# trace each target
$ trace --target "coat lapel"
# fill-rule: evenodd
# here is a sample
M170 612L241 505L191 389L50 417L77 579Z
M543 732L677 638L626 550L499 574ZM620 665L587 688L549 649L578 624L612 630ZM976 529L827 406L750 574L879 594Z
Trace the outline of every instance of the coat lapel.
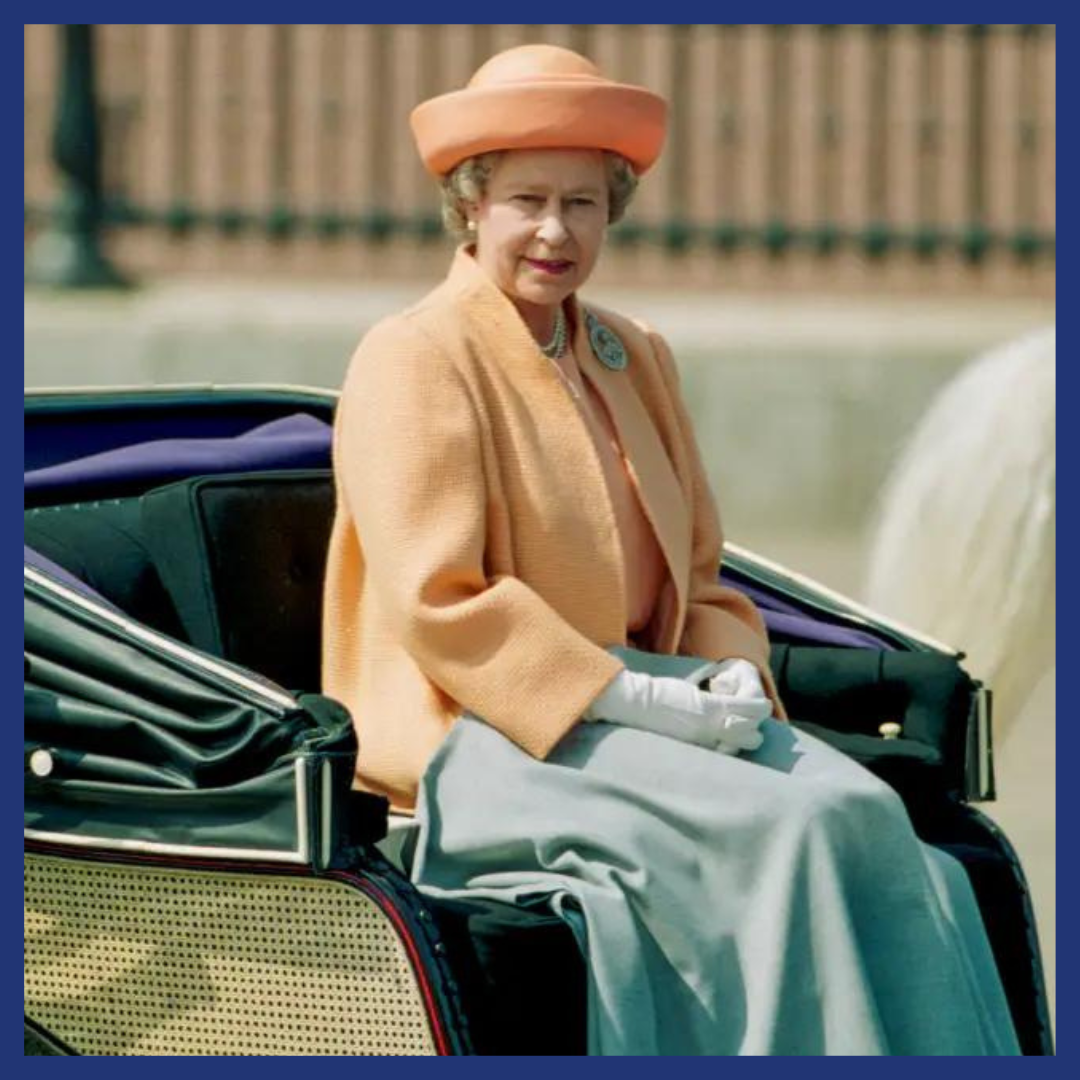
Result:
M585 377L594 386L608 408L646 514L667 564L670 580L659 598L657 616L662 638L671 637L681 625L686 607L691 549L691 521L681 485L654 424L636 390L629 371L614 371L603 365L594 352L585 323L586 308L572 296L575 328L574 351ZM497 357L500 366L516 370L518 377L544 385L558 385L551 377L551 362L543 356L510 299L490 280L464 246L458 250L446 285L468 296L467 310L487 354ZM643 361L631 354L630 365Z
M612 370L600 362L593 348L585 322L586 307L575 300L575 354L583 372L603 399L611 416L637 488L645 513L651 524L666 560L677 598L675 621L680 624L685 606L691 548L690 519L680 483L653 422L637 392L628 370ZM630 354L629 365L641 361Z

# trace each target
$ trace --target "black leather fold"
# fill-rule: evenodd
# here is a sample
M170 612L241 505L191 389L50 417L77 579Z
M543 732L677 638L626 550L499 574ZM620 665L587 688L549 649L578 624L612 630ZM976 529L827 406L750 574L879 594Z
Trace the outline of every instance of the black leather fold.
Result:
M39 834L56 834L111 846L168 845L246 852L327 866L344 842L356 750L355 731L344 707L317 695L304 695L291 704L280 689L277 703L259 689L237 685L219 671L207 670L82 611L40 589L27 587L25 620L25 827Z
M160 487L146 494L141 501L141 536L182 624L186 638L201 649L267 675L289 688L314 689L319 685L322 586L335 496L329 470L293 470L273 473L200 477Z
M773 645L771 661L778 688L793 723L843 751L893 785L908 801L944 795L954 799L965 798L968 786L970 729L974 717L973 706L977 685L954 658L944 654L804 646ZM898 738L883 738L882 725L889 723L900 725Z

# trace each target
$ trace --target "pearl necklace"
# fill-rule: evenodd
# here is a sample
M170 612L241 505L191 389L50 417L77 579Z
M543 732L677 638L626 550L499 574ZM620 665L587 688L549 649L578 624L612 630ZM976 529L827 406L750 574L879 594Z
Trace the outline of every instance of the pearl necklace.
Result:
M547 358L555 360L562 356L566 350L568 339L567 322L561 305L556 314L554 331L550 341L545 345L540 346L541 351Z

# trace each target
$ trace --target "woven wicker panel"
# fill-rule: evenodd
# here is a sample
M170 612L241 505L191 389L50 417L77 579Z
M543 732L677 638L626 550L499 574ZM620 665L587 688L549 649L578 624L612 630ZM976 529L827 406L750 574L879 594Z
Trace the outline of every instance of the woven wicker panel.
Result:
M367 897L343 883L325 880L139 867L27 855L24 876L25 1012L82 1054L434 1054L435 1046L419 989L404 948L388 918Z

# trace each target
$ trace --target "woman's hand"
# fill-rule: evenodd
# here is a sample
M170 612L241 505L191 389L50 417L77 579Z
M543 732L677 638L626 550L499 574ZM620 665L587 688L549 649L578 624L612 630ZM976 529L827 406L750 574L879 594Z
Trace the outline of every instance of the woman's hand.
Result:
M705 748L731 754L756 749L761 745L760 722L772 713L771 703L764 696L759 700L701 690L681 679L659 677L623 670L592 703L583 716L586 721L604 720L652 732Z
M769 706L769 716L772 712L772 705L764 689L760 674L756 666L748 660L740 658L731 658L720 663L718 672L709 679L709 689L712 693L729 697L745 702L764 703Z

